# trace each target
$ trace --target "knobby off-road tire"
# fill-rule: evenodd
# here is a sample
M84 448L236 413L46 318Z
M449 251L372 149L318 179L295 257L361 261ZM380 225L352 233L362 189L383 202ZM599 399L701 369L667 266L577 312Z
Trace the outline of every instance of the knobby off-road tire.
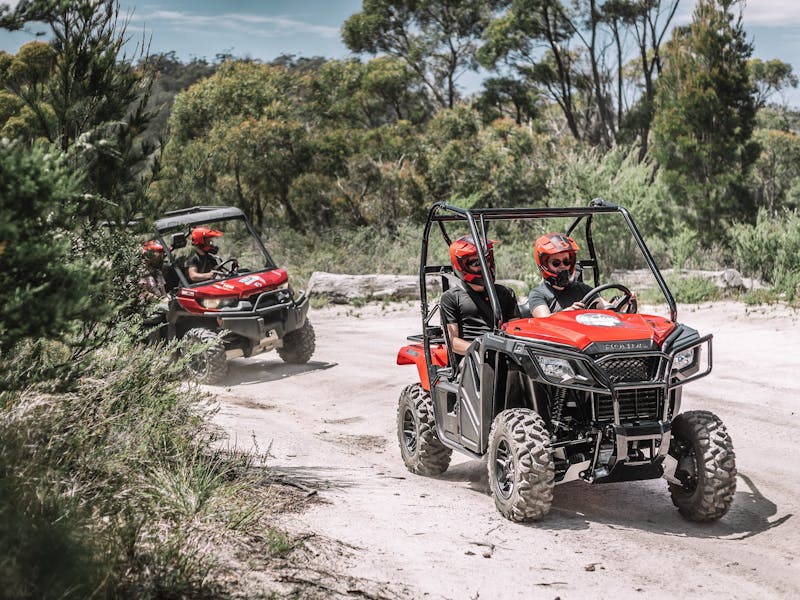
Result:
M219 334L205 328L193 328L186 332L183 339L188 344L194 343L207 345L205 350L193 355L186 367L189 375L199 383L208 384L214 384L219 382L227 375L228 366L224 345Z
M541 417L531 410L519 408L506 410L497 415L493 423L489 438L487 464L490 488L497 508L506 518L516 522L540 520L549 512L553 499L554 477L554 465L550 448L549 434Z
M717 520L729 511L736 489L736 476L735 455L732 440L721 420L709 411L690 411L679 415L673 420L670 453L678 462L675 475L683 484L668 484L673 503L684 517L692 521L705 522Z
M315 350L315 332L309 320L306 320L303 326L285 335L283 339L283 346L277 349L278 354L284 362L294 364L303 364L309 361Z
M405 387L400 396L397 417L397 432L402 458L409 471L422 475L437 475L445 472L449 465L452 451L441 442L436 434L433 404L430 394L418 383Z

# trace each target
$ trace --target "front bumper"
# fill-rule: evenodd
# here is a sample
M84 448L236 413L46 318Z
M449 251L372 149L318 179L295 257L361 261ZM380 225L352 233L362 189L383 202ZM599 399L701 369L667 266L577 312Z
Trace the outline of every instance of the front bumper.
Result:
M271 331L274 331L278 338L283 338L286 334L302 327L306 321L309 304L309 297L302 292L296 298L282 303L261 308L257 305L252 312L237 312L230 315L223 312L207 313L207 317L214 315L220 328L249 339L257 343L269 336Z

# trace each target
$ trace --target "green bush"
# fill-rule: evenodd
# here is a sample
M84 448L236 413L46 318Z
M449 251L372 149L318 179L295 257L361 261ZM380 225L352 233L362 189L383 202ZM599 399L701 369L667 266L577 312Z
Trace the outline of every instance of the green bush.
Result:
M259 522L269 505L265 498L264 474L255 461L257 456L219 449L219 433L208 424L213 408L199 387L179 383L183 363L172 359L172 349L131 347L120 335L120 341L90 355L88 369L68 393L50 394L44 385L2 394L0 417L0 575L7 597L75 598L96 597L224 597L224 592L215 582L219 568L209 553L209 540L224 540L231 530L247 530ZM15 363L16 368L28 368L27 364Z
M787 300L792 301L800 296L800 211L784 211L771 217L765 210L760 210L755 224L736 224L731 231L731 245L735 264L745 275L759 277L772 286L776 292L784 294Z
M714 282L706 278L698 277L679 278L679 277L667 277L667 283L676 301L682 303L696 303L707 301L716 300L719 296L719 291Z

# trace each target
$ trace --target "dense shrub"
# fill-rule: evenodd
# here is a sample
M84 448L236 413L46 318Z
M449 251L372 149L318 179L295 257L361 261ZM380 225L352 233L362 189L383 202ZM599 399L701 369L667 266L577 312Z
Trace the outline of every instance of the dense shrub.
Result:
M231 529L246 528L260 517L264 500L263 472L254 469L253 457L219 450L218 434L207 422L213 406L197 387L178 384L182 364L163 348L135 348L122 341L92 354L87 372L68 393L53 395L35 387L1 394L4 408L0 413L0 574L6 598L41 598L132 597L143 598L224 596L214 582L218 567L209 555L209 541L223 539Z
M760 278L774 287L776 291L786 294L789 301L800 297L800 214L796 211L784 211L775 216L770 216L766 210L760 210L755 224L737 224L731 230L731 245L736 266L746 274Z

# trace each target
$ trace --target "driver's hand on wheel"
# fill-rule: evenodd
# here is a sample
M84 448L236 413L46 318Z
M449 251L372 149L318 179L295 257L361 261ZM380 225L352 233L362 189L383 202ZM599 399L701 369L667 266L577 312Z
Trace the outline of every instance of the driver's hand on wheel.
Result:
M586 308L586 307L583 302L577 301L571 305L563 310L570 311L578 310L582 310Z

